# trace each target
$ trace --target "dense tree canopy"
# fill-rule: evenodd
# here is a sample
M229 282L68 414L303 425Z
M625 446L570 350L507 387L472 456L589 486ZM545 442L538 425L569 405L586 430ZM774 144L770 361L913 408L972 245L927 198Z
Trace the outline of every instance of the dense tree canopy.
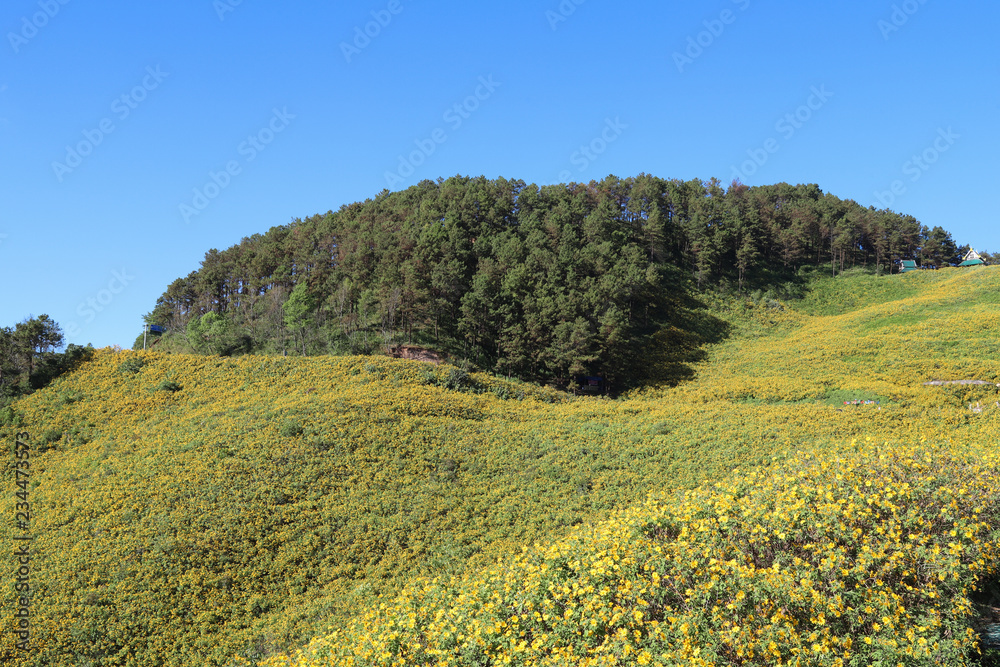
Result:
M402 192L383 192L371 199L259 233L224 251L209 250L200 269L171 283L147 320L186 334L191 349L209 352L263 351L307 354L370 351L402 341L415 342L471 360L482 368L528 379L566 382L579 374L600 374L616 381L642 374L642 359L650 344L669 336L677 315L690 305L683 295L687 285L743 290L792 275L803 265L823 265L833 273L861 264L889 273L897 259L916 257L940 265L955 261L959 248L940 226L929 231L913 217L867 207L824 193L815 185L749 187L734 181L726 190L718 180L667 180L643 174L626 180L611 176L597 183L539 186L516 180L457 177L422 182Z
M15 398L47 385L53 379L70 368L77 361L90 353L92 349L71 344L63 354L56 351L63 346L63 334L60 326L47 315L43 314L37 317L30 317L12 327L0 327L0 408Z

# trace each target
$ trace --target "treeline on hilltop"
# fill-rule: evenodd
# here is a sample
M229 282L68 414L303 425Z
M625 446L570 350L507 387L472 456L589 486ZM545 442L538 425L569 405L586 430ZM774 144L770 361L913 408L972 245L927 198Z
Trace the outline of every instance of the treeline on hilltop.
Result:
M94 349L71 344L62 354L56 351L63 346L63 334L59 325L44 313L37 317L30 317L12 327L0 327L0 409L8 405L13 399L30 393L45 386L56 377L71 368L75 362L89 355ZM0 426L14 418L14 412L0 410Z
M146 321L168 329L162 347L220 354L255 352L309 354L370 352L406 341L467 359L483 369L533 380L567 382L582 374L600 374L614 382L665 381L694 356L698 343L721 332L718 320L697 316L687 288L718 287L738 291L787 279L803 266L821 266L834 273L860 264L887 273L898 259L917 257L940 266L958 261L961 250L943 228L928 229L911 216L861 206L822 192L817 185L724 186L717 180L667 180L643 174L626 180L610 176L599 182L538 187L517 180L458 177L421 182L416 186L270 229L224 251L209 250L200 269L171 283ZM657 377L650 377L650 353L660 354Z

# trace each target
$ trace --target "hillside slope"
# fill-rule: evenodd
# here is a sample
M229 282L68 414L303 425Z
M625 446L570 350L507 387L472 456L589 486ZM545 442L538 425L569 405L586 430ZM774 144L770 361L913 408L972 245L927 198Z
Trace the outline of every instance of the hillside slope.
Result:
M877 664L954 665L979 663L978 637L1000 606L1000 463L995 444L1000 415L996 384L926 386L927 378L998 380L996 308L1000 271L966 273L950 271L877 279L865 276L816 283L809 297L790 313L780 304L729 304L742 313L741 337L717 348L696 382L682 389L645 393L631 404L671 400L757 406L756 419L785 434L792 414L813 416L817 432L834 423L848 431L865 421L871 435L835 445L797 453L783 461L734 474L681 496L661 489L648 501L565 537L510 555L485 572L416 582L402 596L385 600L347 626L320 637L290 658L271 659L269 665L303 667L368 664L555 665L866 665Z
M951 445L930 452L968 462L1000 426L1000 410L992 408L996 386L924 387L924 380L974 377L1000 383L996 355L999 270L950 270L877 278L861 275L816 282L809 298L794 304L720 300L715 314L730 320L735 335L711 349L693 381L676 389L640 391L621 401L575 398L527 385L408 361L360 357L293 359L251 356L228 358L104 351L75 372L16 404L32 437L32 651L17 652L7 643L0 650L4 663L30 665L227 665L239 655L252 661L304 643L332 623L342 625L379 592L387 600L421 575L461 575L470 563L478 568L535 541L550 541L629 506L642 521L642 502L650 491L669 494L760 465L797 448L833 452L867 436L892 443L917 443L924 437ZM850 397L879 400L879 405L843 406ZM379 615L365 619L369 628L392 621ZM571 539L590 550L586 529ZM13 443L15 429L3 426L0 438ZM460 584L471 597L483 581ZM15 498L7 493L4 510L13 516ZM4 523L0 536L10 541L15 527ZM12 619L11 601L3 600L2 618ZM968 409L970 399L988 407L978 413ZM10 479L14 462L9 456L4 466Z
M905 447L874 443L843 454L799 455L783 463L732 476L679 497L656 498L563 539L510 556L489 569L460 578L419 581L402 595L362 612L355 622L317 639L292 657L268 660L272 667L309 667L359 665L792 665L960 665L979 662L978 634L983 628L982 590L988 586L996 593L1000 550L1000 459L992 448L961 449L917 443Z
M957 408L976 400L996 402L996 387L926 387L925 382L969 379L1000 382L1000 267L989 267L978 270L948 269L882 277L862 274L815 280L805 300L770 308L765 305L747 309L754 317L740 320L754 323L728 342L714 349L711 362L700 369L698 382L688 388L704 397L771 402L832 398L850 395L860 398L870 396L911 406L938 407L944 402Z
M208 250L200 269L170 284L148 316L149 323L167 328L161 346L206 353L367 353L402 342L426 346L499 374L567 387L577 375L602 375L618 389L643 385L649 344L671 325L691 335L701 334L681 311L691 287L730 286L737 291L786 280L802 266L822 265L837 273L859 264L890 273L897 259L921 256L937 265L959 261L959 248L943 228L928 229L911 216L868 208L823 192L816 184L723 187L717 179L680 181L644 175L541 187L518 180L457 177L421 183L254 235L225 250Z

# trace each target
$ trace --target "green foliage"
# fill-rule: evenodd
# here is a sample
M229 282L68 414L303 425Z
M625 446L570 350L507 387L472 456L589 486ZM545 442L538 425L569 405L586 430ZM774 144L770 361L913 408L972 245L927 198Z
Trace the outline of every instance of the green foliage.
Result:
M889 279L870 272L859 271L853 274L842 274L838 277L818 276L810 282L808 291L800 302L795 303L798 308L812 315L828 315L850 312L859 309L906 299L920 293L922 283L921 274L898 275Z
M12 328L0 326L0 406L20 396L26 395L46 386L62 374L88 359L94 351L91 346L83 347L71 343L63 353L54 352L62 345L63 339L61 328L47 314L34 318L27 319Z
M421 384L440 387L451 391L474 394L492 393L496 397L502 400L524 400L530 396L538 400L546 402L553 402L557 400L553 393L541 394L529 394L525 387L534 386L517 380L502 380L495 377L489 382L483 380L481 375L470 373L467 369L456 367L450 367L442 374L436 373L432 368L424 368L420 370L418 376Z
M541 187L515 180L457 177L418 185L255 235L224 251L209 250L199 271L173 282L161 296L149 318L174 330L187 330L190 344L199 353L366 354L404 340L440 351L497 374L567 387L577 375L601 375L615 391L648 383L674 385L692 376L698 347L715 339L701 334L708 312L690 305L700 290L718 287L739 293L764 291L762 307L775 310L802 288L802 269L834 276L863 267L879 275L891 271L895 260L948 245L941 229L928 230L911 217L873 210L823 192L815 185L779 184L752 188L736 183L726 191L718 180L667 180L643 174L636 177ZM679 344L677 355L662 352L671 341ZM660 355L656 365L646 361L655 350ZM192 313L191 303L204 304Z
M917 283L916 293L895 298L862 287L870 277L845 274L836 279L855 302L829 295L784 302L776 295L710 295L678 305L707 315L663 344L685 348L681 359L693 372L674 385L639 390L620 400L578 397L468 369L383 357L209 356L99 351L91 361L13 405L23 423L0 426L0 441L13 442L15 430L32 432L32 525L39 549L32 565L44 603L33 608L36 650L26 655L0 644L0 662L34 667L62 664L224 666L263 660L339 628L326 653L379 650L356 661L368 665L409 646L433 664L444 657L495 664L543 649L553 664L574 663L559 647L592 648L607 640L605 654L629 665L694 647L738 663L737 650L754 645L757 663L789 662L795 649L819 664L845 656L845 637L877 644L855 649L845 663L905 662L899 648L933 636L947 664L961 664L974 607L969 588L995 572L997 463L991 450L1000 421L985 386L923 386L928 379L1000 378L999 272L988 268L974 273L953 269L880 279ZM838 409L837 400L878 397L881 408ZM902 313L923 309L925 316L904 329L887 325ZM959 391L982 391L983 411L970 411ZM132 357L144 360L138 375L120 369ZM690 663L695 656L676 652L662 664ZM11 542L13 527L0 521L0 541ZM157 383L184 386L181 392L155 391ZM0 601L0 617L13 613L9 599ZM649 507L641 504L650 492L664 496Z
M920 262L921 266L931 265L939 268L958 264L963 260L956 243L949 233L938 225L930 229L924 231L923 242L920 251Z
M296 285L282 307L284 312L284 322L286 326L300 340L302 354L306 354L306 347L307 333L314 323L314 313L318 304L318 298L309 292L305 281Z
M444 382L444 386L453 390L461 390L467 388L470 380L468 372L459 368L452 368L449 372Z
M93 439L93 431L85 426L75 425L68 429L65 433L61 434L61 439L65 442L67 446L76 446L85 445Z
M85 395L80 390L64 390L59 393L59 398L62 404L70 404L78 402L84 399Z
M131 374L133 375L139 373L145 364L145 359L137 356L129 358L118 366L118 372L125 375Z
M23 425L23 416L10 405L0 408L0 426L6 426L17 427Z
M157 390L171 392L171 393L180 391L183 387L175 381L165 379L160 382L156 387Z
M63 433L61 430L54 428L47 428L38 437L36 442L38 450L41 453L53 448L55 443L59 441L63 437Z
M187 326L187 338L190 345L198 352L206 354L227 355L242 353L249 351L249 337L239 331L238 327L227 317L214 312L209 312L204 315L191 318Z
M279 433L284 437L294 437L302 434L304 429L302 425L297 420L287 420L280 426Z

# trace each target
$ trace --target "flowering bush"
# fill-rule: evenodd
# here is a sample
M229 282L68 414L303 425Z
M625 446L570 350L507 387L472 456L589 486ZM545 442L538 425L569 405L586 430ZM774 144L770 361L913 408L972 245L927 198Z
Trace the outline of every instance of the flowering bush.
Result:
M31 432L32 652L15 652L12 641L0 644L3 665L99 665L400 664L960 664L974 652L969 616L972 588L996 573L996 437L1000 424L993 385L924 386L929 380L1000 379L996 309L1000 272L989 268L970 273L950 270L886 277L898 290L866 292L862 275L780 309L720 300L715 309L731 321L734 337L710 349L692 381L673 389L644 389L620 401L568 396L549 389L407 360L367 357L212 357L106 350L47 388L15 402L0 424L0 440L10 443L18 431ZM0 600L0 617L9 628L14 610L10 596ZM0 538L11 544L13 522L3 521ZM843 405L850 397L879 400L877 405ZM13 518L15 496L6 492L3 511ZM0 464L12 480L14 457Z
M291 657L269 660L271 666L505 664L530 665L784 665L961 664L976 651L970 596L984 577L997 575L996 557L1000 551L1000 459L992 452L953 453L950 448L925 443L903 446L871 443L840 455L799 453L789 459L673 498L655 498L559 541L502 560L486 572L459 579L421 581L396 598L384 600L349 627L321 637Z

